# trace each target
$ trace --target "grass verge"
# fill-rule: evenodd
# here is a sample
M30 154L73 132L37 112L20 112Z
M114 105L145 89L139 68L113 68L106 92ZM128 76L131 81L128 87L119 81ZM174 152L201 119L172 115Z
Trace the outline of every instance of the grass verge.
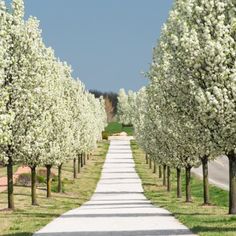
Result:
M142 181L145 195L154 205L168 209L177 219L191 229L195 234L207 236L236 236L236 216L231 216L227 215L228 211L228 192L214 186L210 185L210 193L212 205L210 206L202 206L202 181L195 177L192 178L192 191L193 203L188 204L184 202L184 196L183 199L176 199L176 176L174 170L172 170L172 192L167 192L165 187L162 186L162 179L158 179L158 174L153 174L149 167L145 162L145 158L144 154L135 141L132 141L132 149L137 171ZM182 184L184 194L184 176L182 176L183 183Z
M134 135L133 134L133 127L122 127L122 124L121 124L117 122L110 122L106 128L105 131L108 135L108 136L112 136L111 135L116 133L125 132L130 136Z
M73 181L73 167L72 162L69 162L63 166L63 177L65 181L65 193L60 194L54 192L52 198L48 199L46 197L46 189L37 189L38 200L39 206L31 206L30 187L25 187L15 186L15 201L16 209L13 213L12 211L0 210L0 236L29 236L63 213L71 209L78 207L89 200L95 190L98 181L100 177L102 168L109 145L107 141L101 141L99 144L93 155L82 170L77 179ZM0 209L7 206L7 196L5 192L0 194ZM56 168L54 171L56 173Z

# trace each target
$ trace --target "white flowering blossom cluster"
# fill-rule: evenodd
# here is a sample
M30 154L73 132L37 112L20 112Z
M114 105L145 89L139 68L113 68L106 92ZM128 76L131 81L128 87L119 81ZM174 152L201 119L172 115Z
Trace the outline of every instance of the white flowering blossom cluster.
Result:
M120 89L119 94L118 92L118 97L117 114L117 118L119 122L125 125L130 125L133 123L132 120L134 114L133 111L135 103L135 93L132 91L128 91L128 93L127 95L124 89Z
M140 145L151 158L160 164L178 168L186 167L187 187L187 201L191 201L189 178L191 168L202 163L204 180L204 204L209 203L207 162L221 155L227 155L229 159L230 171L230 181L229 214L236 214L236 72L236 40L235 21L236 3L232 0L176 0L168 19L162 30L161 37L153 52L153 61L148 76L150 82L148 86L137 93L135 115L134 125L137 139Z
M12 176L12 166L16 163L27 165L32 169L32 178L35 178L35 167L45 165L50 169L52 165L60 166L68 160L77 157L82 153L90 153L96 146L97 141L101 139L101 133L106 125L106 113L103 99L97 99L87 91L81 81L72 79L72 72L70 67L55 57L54 52L51 48L47 48L43 42L38 20L31 16L26 22L24 19L24 5L23 0L12 0L12 10L7 10L4 1L0 0L0 157L2 161L6 163L8 171L8 192L9 208L14 208Z

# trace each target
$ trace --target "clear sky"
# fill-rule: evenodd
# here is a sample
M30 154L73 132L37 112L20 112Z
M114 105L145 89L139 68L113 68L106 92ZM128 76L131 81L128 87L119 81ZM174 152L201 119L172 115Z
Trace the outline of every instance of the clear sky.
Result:
M141 73L147 71L152 58L152 49L155 45L160 34L161 28L168 16L173 0L25 0L26 18L30 15L36 16L41 22L41 26L45 43L55 49L56 54L61 60L65 60L72 65L74 77L79 77L85 84L88 89L96 89L104 91L117 91L121 88L137 90L148 82Z

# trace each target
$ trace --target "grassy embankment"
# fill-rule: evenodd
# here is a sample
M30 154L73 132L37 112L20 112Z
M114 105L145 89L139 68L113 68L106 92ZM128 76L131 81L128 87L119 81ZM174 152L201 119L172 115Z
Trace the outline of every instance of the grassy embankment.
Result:
M36 231L43 227L53 219L59 216L63 213L71 209L78 207L90 199L96 187L96 185L100 177L101 171L105 158L108 147L108 141L104 141L99 143L97 150L95 150L94 154L87 163L87 164L82 170L77 179L73 181L73 166L71 161L63 166L63 180L65 193L53 193L51 198L49 199L45 198L46 194L45 188L37 189L38 200L39 206L31 206L30 187L20 186L15 186L15 201L16 209L13 213L12 211L0 210L0 231L0 235L5 236L24 236L31 235ZM7 206L7 196L5 191L4 193L0 193L0 209L2 209ZM52 172L57 173L56 168Z
M124 132L125 132L129 135L132 136L133 134L133 127L126 127L128 126L122 127L122 124L121 124L117 122L113 122L109 123L105 130L105 133L107 133L109 137L110 136L113 134Z
M206 236L231 236L236 235L236 216L228 216L228 192L211 185L210 188L210 193L212 205L210 206L202 206L202 181L194 177L192 179L192 190L193 202L188 204L184 202L184 176L182 176L183 184L182 182L183 190L183 199L180 200L176 198L176 176L173 169L172 184L173 188L171 192L167 192L165 187L162 186L162 179L158 179L158 174L153 174L153 172L145 162L145 157L142 151L134 141L132 141L132 148L138 174L142 180L142 182L146 197L151 200L154 205L166 208L178 219L195 233Z

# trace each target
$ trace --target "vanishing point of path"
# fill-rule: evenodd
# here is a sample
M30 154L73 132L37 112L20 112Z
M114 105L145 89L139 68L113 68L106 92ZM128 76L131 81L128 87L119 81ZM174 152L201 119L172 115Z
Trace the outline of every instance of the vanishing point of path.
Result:
M95 192L90 201L79 208L69 211L53 221L34 235L37 236L123 236L136 236L171 235L193 235L190 230L180 223L166 209L155 207L144 197L141 181L135 170L135 166L130 146L130 142L125 140L111 140L110 146L103 169L102 175Z

